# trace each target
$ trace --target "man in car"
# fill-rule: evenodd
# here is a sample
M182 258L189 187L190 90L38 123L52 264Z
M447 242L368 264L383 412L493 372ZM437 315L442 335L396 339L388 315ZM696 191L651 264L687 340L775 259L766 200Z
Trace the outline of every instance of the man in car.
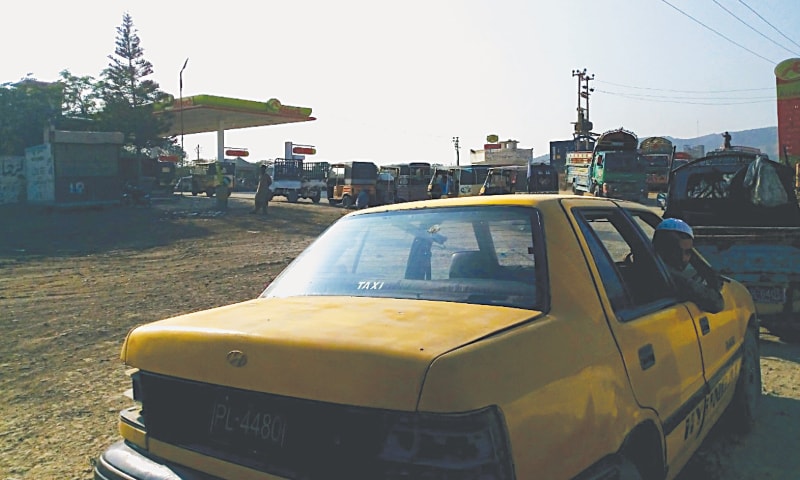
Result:
M677 287L680 299L695 302L702 310L712 313L720 312L724 307L724 302L720 291L722 283L716 274L703 278L699 274L691 275L686 271L693 253L693 232L690 226L682 220L674 218L669 218L662 221L656 228L652 240L655 251L665 263L672 278Z

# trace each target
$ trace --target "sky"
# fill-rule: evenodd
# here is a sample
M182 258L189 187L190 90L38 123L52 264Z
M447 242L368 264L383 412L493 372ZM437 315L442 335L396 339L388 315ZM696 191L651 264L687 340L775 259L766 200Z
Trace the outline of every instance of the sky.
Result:
M371 160L378 164L414 161L455 164L457 136L460 164L469 164L470 149L482 149L491 133L533 149L534 158L549 153L549 141L571 139L578 103L578 69L594 76L588 111L596 132L623 127L643 137L661 135L684 138L777 125L774 67L783 60L800 57L800 11L795 0L497 0L406 0L399 2L360 0L227 1L222 2L83 0L67 1L16 2L13 15L0 16L0 44L4 45L0 71L0 84L30 77L44 81L57 81L60 70L99 78L109 60L124 12L130 14L146 58L154 65L153 81L177 98L181 68L188 57L183 76L183 97L206 94L260 101L276 98L283 104L312 108L315 122L226 130L224 147L248 149L250 162L282 157L285 141L316 146L315 161ZM216 158L217 133L186 135L183 140L188 158Z

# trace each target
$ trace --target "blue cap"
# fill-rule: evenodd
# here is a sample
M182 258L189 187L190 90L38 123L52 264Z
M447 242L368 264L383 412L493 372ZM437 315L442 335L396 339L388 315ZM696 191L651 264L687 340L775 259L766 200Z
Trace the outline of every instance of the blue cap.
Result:
M655 230L664 230L680 232L686 234L693 239L694 237L692 228L684 221L680 219L674 218L668 218L661 221Z

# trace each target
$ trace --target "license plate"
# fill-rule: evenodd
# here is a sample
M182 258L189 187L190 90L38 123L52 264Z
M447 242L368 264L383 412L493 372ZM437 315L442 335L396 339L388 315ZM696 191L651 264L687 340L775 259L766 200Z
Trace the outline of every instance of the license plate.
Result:
M283 448L286 442L288 425L286 416L252 402L226 395L222 395L213 401L210 411L209 433L212 439L225 444L248 445L270 448Z
M748 289L755 303L774 304L785 304L786 296L785 288L776 286L771 287L763 286L749 286Z

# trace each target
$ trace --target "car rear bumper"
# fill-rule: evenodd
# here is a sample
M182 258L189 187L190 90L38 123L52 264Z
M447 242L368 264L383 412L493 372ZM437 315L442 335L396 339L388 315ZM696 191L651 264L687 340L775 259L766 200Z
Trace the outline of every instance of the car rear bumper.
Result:
M119 441L106 449L98 459L94 468L94 480L220 480L217 478L194 470L188 469L148 455L123 441Z

